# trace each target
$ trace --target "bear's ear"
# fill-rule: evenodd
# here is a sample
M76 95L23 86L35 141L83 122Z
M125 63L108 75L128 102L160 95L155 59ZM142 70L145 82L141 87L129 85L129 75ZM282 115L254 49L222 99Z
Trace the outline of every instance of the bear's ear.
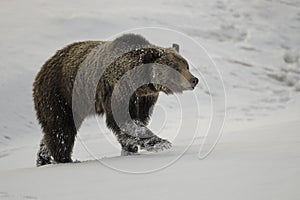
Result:
M160 58L162 56L163 52L161 50L154 48L146 48L148 49L144 49L144 51L141 56L142 62L143 64L154 63L156 59Z
M178 44L174 43L172 45L173 50L174 48L179 54L179 50L180 46Z

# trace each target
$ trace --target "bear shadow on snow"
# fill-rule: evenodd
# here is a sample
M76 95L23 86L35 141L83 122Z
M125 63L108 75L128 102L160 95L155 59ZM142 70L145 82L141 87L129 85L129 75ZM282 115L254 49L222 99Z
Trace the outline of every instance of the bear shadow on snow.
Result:
M121 146L123 156L137 153L139 148L149 151L158 151L171 148L170 142L157 136L146 127L160 91L166 94L180 93L186 90L193 90L199 80L190 73L188 63L178 52L179 46L175 45L174 48L165 48L153 45L140 35L126 34L111 41L88 41L73 43L56 52L42 67L37 75L33 85L33 95L36 114L43 131L43 135L37 157L37 166L53 163L61 163L72 162L71 155L77 131L86 117L92 115L106 115L106 125L112 130Z

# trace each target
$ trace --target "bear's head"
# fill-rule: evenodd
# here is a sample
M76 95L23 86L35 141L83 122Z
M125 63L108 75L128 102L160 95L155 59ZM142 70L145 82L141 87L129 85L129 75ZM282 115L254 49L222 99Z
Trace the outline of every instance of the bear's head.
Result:
M147 48L143 49L142 58L144 64L149 64L149 69L150 67L149 74L151 77L151 83L143 87L144 92L147 86L149 91L149 89L155 92L163 92L166 94L181 93L186 90L193 90L198 83L198 79L194 76L193 76L189 70L189 65L187 61L173 48L164 48L158 47L154 48Z

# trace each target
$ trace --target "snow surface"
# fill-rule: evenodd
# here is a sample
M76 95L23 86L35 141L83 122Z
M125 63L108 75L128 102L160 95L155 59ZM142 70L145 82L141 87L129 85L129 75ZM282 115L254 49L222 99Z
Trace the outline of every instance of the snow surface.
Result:
M0 24L1 28L0 47L0 111L0 199L133 199L299 199L300 169L300 45L300 0L262 0L244 1L240 0L180 1L159 0L155 1L123 1L93 0L81 1L11 0L0 2ZM36 152L42 134L34 113L32 98L32 84L36 74L44 62L60 48L75 41L90 40L104 40L124 31L144 26L174 29L190 36L204 47L217 65L224 82L226 93L226 119L222 137L213 152L203 160L198 159L199 150L209 126L210 112L212 108L209 88L205 86L205 81L216 80L218 76L211 70L210 65L194 46L184 45L182 38L171 37L166 29L156 33L153 29L136 30L132 32L142 32L151 42L163 46L170 46L172 42L180 44L182 53L192 64L192 72L199 75L196 69L208 80L200 80L200 86L193 92L188 92L178 96L161 96L155 109L150 128L161 136L173 141L173 149L164 152L156 153L141 152L140 155L121 157L119 147L113 135L106 127L102 118L93 118L86 120L79 132L73 155L80 163L52 165L39 168L35 167ZM194 128L197 120L200 126L196 134ZM218 86L209 85L213 91ZM184 153L187 147L193 141L191 147Z

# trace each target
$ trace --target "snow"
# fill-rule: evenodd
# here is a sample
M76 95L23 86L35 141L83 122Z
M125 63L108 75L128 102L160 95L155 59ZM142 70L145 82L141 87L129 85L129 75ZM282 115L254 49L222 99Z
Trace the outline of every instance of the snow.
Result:
M300 125L300 0L283 0L277 1L265 0L243 1L239 0L183 1L142 1L134 0L129 2L104 0L72 1L31 1L11 0L0 2L1 17L0 66L0 199L115 199L119 198L128 199L184 199L298 199L300 195L298 188L300 181L300 137L299 133ZM55 51L69 43L85 40L104 40L115 37L121 33L129 30L143 35L152 42L161 46L170 46L174 43L179 44L181 53L188 59L191 65L191 72L200 78L200 84L195 91L176 96L161 95L151 121L150 130L173 142L172 149L156 153L142 151L136 156L120 156L120 148L112 133L105 126L104 119L100 117L87 119L80 129L72 158L82 162L67 164L57 164L36 168L35 163L36 155L41 137L41 131L34 112L32 97L32 85L34 78L41 66ZM204 159L199 159L201 144L208 151L220 132L204 137L209 129L213 113L220 117L217 125L212 128L222 128L222 106L226 103L226 117L221 138L212 152ZM226 101L222 97L222 83L223 79L226 95ZM192 41L175 31L182 32L191 37ZM203 49L193 42L194 41L201 45ZM212 62L206 53L212 58Z

